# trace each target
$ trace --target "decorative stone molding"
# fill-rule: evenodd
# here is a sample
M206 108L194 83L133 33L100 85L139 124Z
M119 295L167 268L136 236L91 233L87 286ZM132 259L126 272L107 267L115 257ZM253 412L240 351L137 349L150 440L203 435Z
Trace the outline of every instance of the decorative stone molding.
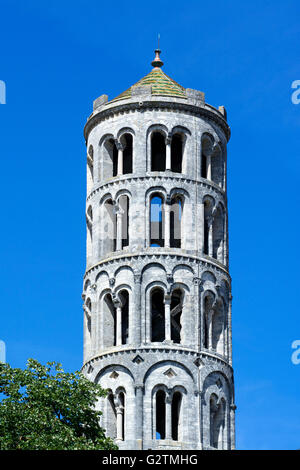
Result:
M84 282L92 273L96 274L101 268L101 270L106 267L111 267L114 263L118 266L120 266L120 262L130 265L133 263L143 263L144 266L150 262L161 260L162 262L166 258L174 261L174 264L181 264L183 263L194 264L204 270L208 269L212 271L215 276L222 275L227 277L229 283L230 279L229 274L226 268L216 260L212 258L184 254L181 249L180 253L174 253L174 248L172 253L167 253L163 248L158 252L148 252L136 254L132 253L113 253L112 257L100 261L95 265L88 268L84 276Z
M205 104L205 106L201 107L185 103L161 101L143 101L143 110L156 111L176 112L191 115L198 117L205 118L207 122L217 124L227 137L228 142L230 138L230 129L225 119L223 114L216 109L209 105ZM131 102L126 102L128 103L116 104L110 108L104 109L90 116L84 128L84 136L87 142L89 134L93 128L105 120L121 114L131 113L133 112L140 111L139 103Z
M156 175L149 173L138 176L131 175L133 174L117 176L107 181L103 182L93 186L93 190L88 194L86 203L98 193L102 193L109 192L114 186L118 188L122 183L125 188L129 187L132 183L137 184L141 184L148 182L150 186L155 186L155 184L168 184L173 182L177 184L197 186L201 188L205 188L213 194L215 198L222 197L223 204L227 203L226 194L221 187L212 181L203 178L199 179L192 179L183 174L175 174L171 172L160 175Z

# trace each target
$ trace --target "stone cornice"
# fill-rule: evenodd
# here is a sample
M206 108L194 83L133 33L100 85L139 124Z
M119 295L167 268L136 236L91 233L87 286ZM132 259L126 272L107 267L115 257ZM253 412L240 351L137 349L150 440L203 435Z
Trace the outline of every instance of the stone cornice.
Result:
M166 174L158 175L153 172L150 172L144 175L125 175L112 178L105 182L99 183L98 186L94 187L87 197L86 201L89 201L93 196L95 194L102 190L107 189L115 185L120 185L121 182L130 183L133 181L138 182L142 182L146 180L156 180L160 182L174 181L179 182L183 184L190 184L197 185L211 189L218 192L227 200L226 196L226 192L219 186L215 183L211 181L204 179L194 179L187 176L183 174L178 175L172 174Z
M156 354L158 351L161 355L163 353L189 356L193 356L193 362L195 366L197 364L194 362L200 359L202 365L204 359L212 361L220 366L225 367L232 371L233 369L229 362L223 358L218 354L208 352L198 351L179 344L166 346L163 344L150 344L148 345L142 345L139 347L129 346L119 346L95 355L88 359L83 365L81 370L83 371L90 366L94 367L96 362L102 361L108 359L108 360L124 355L132 354L134 355L139 354L139 355L152 353Z
M90 116L84 128L84 136L86 141L91 130L101 122L117 114L121 114L138 111L141 112L161 109L166 111L186 113L196 116L205 118L214 122L222 128L228 142L230 138L230 128L227 122L219 111L209 105L205 105L204 107L199 107L191 104L172 101L162 101L143 101L142 103L136 102L122 103L107 109L103 109L97 113Z
M132 265L133 260L138 261L143 259L150 262L154 260L160 260L163 262L162 258L176 259L177 263L184 262L201 264L205 268L211 269L220 273L225 274L230 278L229 273L225 266L220 263L216 260L205 255L202 257L190 254L184 253L179 248L177 253L173 247L169 252L164 248L151 248L144 251L139 250L139 253L129 253L131 252L124 253L124 251L112 253L110 257L99 261L98 263L88 268L84 275L84 281L88 275L94 271L101 269L106 266L110 266L114 263L119 264L119 263L128 261L128 264Z

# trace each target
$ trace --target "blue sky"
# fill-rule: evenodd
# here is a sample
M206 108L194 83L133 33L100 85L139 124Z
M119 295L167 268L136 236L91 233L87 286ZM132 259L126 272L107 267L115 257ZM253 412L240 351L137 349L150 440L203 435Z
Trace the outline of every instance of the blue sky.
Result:
M7 85L7 105L0 105L1 202L2 228L0 233L1 269L1 309L0 337L7 345L7 359L13 366L24 367L27 357L61 361L68 371L80 368L82 361L82 278L85 267L85 152L83 126L92 109L92 100L104 93L112 98L149 72L159 31L165 72L184 86L205 91L207 102L215 106L225 105L233 135L228 147L228 187L230 218L230 268L233 281L233 353L235 373L237 413L237 447L241 449L300 449L300 367L291 363L292 341L300 339L299 304L299 266L300 106L291 103L292 81L300 79L299 2L271 0L233 1L142 2L56 1L0 1L1 26L0 35L0 77Z

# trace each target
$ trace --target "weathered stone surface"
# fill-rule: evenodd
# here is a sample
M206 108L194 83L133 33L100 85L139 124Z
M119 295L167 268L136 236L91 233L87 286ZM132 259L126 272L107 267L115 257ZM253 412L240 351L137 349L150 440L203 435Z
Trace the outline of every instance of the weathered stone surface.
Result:
M132 92L132 97L120 106L118 102L113 105L98 98L96 107L103 105L98 114L90 118L85 129L88 149L87 180L87 268L84 279L84 360L83 371L86 376L111 391L110 398L102 399L98 405L103 412L103 425L122 449L233 449L235 440L234 419L234 393L231 344L231 282L228 270L228 249L226 171L226 147L230 129L220 113L226 118L225 110L218 111L204 103L204 93L187 89L187 101L160 97L153 108L141 105L151 97L151 87L136 87ZM181 247L152 247L150 241L150 198L159 193L165 201L164 224L168 219L167 212L174 196L180 197L183 203L180 235ZM151 336L151 292L156 286L164 291L165 320L173 308L172 295L176 289L181 291L183 296L180 324L180 344L171 339L153 342ZM161 132L172 158L171 142L174 135L179 133L183 143L182 171L151 171L151 136L153 132ZM116 219L116 238L120 237L120 223L125 206L121 196L127 196L129 203L128 229L129 241L126 247L112 241L111 221ZM159 390L165 391L166 429L165 439L156 439L156 396ZM118 175L113 176L113 158L126 159L127 134L132 135L132 172L122 175L122 165L118 165ZM125 344L115 344L124 324L125 290L128 294L128 332ZM172 435L172 418L175 392L181 394L178 417L178 436ZM114 321L120 321L121 328L114 326ZM141 106L131 106L139 99Z

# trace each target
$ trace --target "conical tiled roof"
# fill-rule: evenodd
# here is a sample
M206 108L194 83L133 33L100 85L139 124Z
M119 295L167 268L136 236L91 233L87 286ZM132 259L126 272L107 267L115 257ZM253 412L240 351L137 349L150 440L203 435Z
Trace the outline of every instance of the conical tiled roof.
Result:
M182 98L186 98L186 93L185 88L180 85L171 78L166 74L159 68L164 64L160 61L159 54L157 54L157 57L152 63L154 66L150 73L141 79L135 84L119 95L110 102L113 102L131 98L131 91L133 87L138 86L152 86L152 95L157 96L169 96ZM160 52L158 49L156 52Z

